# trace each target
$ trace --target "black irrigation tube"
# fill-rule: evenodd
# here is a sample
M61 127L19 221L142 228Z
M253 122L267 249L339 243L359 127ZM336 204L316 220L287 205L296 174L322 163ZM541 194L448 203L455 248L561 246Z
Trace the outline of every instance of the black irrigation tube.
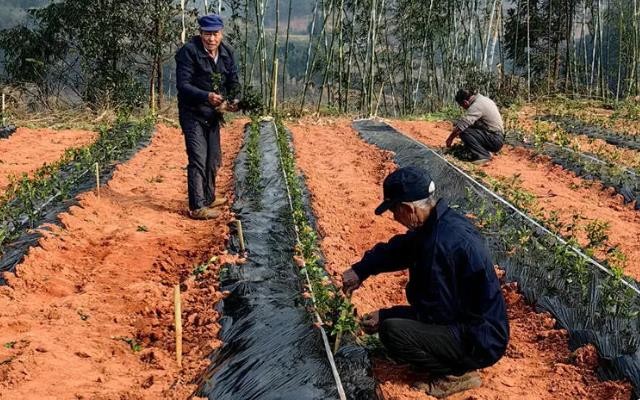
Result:
M11 136L16 130L16 126L14 125L8 125L4 126L1 126L0 129L0 138L4 138L5 139Z
M234 210L238 219L242 221L247 256L246 263L238 266L227 266L221 274L221 290L227 290L231 293L217 305L223 316L220 320L222 326L219 337L225 344L211 355L212 364L199 380L196 394L210 399L223 400L338 398L338 391L324 352L321 336L309 317L300 295L302 289L294 259L295 233L293 229L284 179L281 172L276 136L270 123L261 124L259 137L260 161L259 192L249 184L247 153L250 127L245 128L245 142L236 160L234 171L236 180Z
M610 144L621 147L625 147L631 149L640 151L640 135L627 135L618 133L604 128L598 127L576 119L564 116L547 115L538 117L538 119L542 121L553 122L559 124L561 128L570 133L577 135L585 135L591 138L600 139Z
M438 194L463 211L485 216L487 222L482 229L495 260L506 272L507 280L516 281L528 301L552 313L560 326L568 331L570 346L574 349L589 343L595 344L601 358L599 373L603 379L628 378L634 386L636 394L640 394L640 330L638 284L617 278L605 267L594 261L587 262L586 256L543 227L506 201L450 163L443 157L425 145L405 136L386 124L369 120L354 121L354 127L365 141L395 153L395 160L399 166L418 165L428 170L436 182L440 182ZM524 246L517 245L518 238L527 238Z
M640 175L629 169L616 164L608 163L596 157L596 156L575 151L567 147L558 145L553 143L544 143L541 149L537 148L514 138L519 137L518 133L511 132L507 136L507 143L513 146L526 148L535 151L540 151L541 153L550 157L553 163L557 164L583 178L587 180L599 180L606 187L611 187L624 198L624 203L627 204L635 201L635 209L640 211Z
M28 249L36 243L41 236L40 232L30 230L45 223L58 223L58 213L66 211L72 205L76 203L75 197L79 194L96 188L96 172L93 160L99 161L100 184L108 182L117 165L129 159L141 149L148 145L153 134L153 121L148 119L140 123L118 122L111 130L104 132L98 140L91 145L76 151L75 157L62 163L43 181L36 183L35 178L25 178L20 182L41 187L43 191L34 194L33 198L20 200L20 198L8 198L2 207L4 216L0 222L2 233L16 238L1 244L0 271L13 271L16 265L22 260ZM0 285L5 283L0 276Z

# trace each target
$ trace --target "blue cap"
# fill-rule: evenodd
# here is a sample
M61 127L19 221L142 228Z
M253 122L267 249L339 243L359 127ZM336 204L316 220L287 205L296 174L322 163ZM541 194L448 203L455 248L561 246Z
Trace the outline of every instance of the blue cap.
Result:
M393 172L384 179L383 186L384 200L375 210L376 215L380 215L400 203L417 201L428 198L435 190L435 185L429 174L423 169L411 166L409 167L401 168Z
M210 32L214 31L218 31L222 30L224 26L222 18L216 14L207 15L202 17L198 19L198 23L202 31Z

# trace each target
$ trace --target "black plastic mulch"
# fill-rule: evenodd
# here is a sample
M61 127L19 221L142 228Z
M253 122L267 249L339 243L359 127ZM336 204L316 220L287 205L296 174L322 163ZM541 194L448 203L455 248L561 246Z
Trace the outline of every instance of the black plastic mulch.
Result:
M236 181L234 211L242 222L248 261L240 266L228 266L221 275L221 290L230 290L231 294L217 305L222 312L220 339L224 342L223 346L211 355L212 364L200 379L196 395L218 400L233 399L338 399L337 388L324 350L320 333L313 325L310 315L302 303L298 269L293 260L295 237L284 179L281 172L276 136L272 124L262 123L260 131L260 191L248 186L246 159L249 128L245 129L245 143L236 160L234 172Z

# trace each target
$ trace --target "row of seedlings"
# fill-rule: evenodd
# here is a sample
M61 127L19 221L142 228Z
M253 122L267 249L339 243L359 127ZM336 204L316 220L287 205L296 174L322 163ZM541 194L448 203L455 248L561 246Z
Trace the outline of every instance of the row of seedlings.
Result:
M523 147L549 157L553 163L559 165L584 179L600 181L604 187L611 187L623 197L625 205L635 201L635 209L640 211L640 175L635 171L613 162L603 160L592 154L584 153L568 147L566 142L560 141L560 144L545 140L527 141L526 135L518 131L509 131L507 135L507 143L515 147Z
M608 143L616 146L628 148L634 150L640 150L640 135L626 135L604 128L587 123L570 117L553 115L538 116L538 120L556 123L566 131L572 134L579 135L585 135L590 138L603 140Z
M591 343L596 347L601 358L600 371L602 377L608 379L629 378L637 393L640 388L640 318L640 300L638 284L629 278L622 276L619 270L612 270L584 254L571 243L554 234L498 195L450 163L443 157L422 144L401 134L386 124L369 121L358 121L354 125L365 141L395 153L396 162L399 166L418 165L428 170L436 182L442 182L438 194L463 212L474 216L490 247L497 263L506 270L507 280L516 281L528 301L552 313L560 326L569 332L572 349Z
M27 248L37 240L38 235L28 231L42 223L55 221L56 215L70 205L66 202L74 198L77 194L90 189L96 185L96 174L102 183L110 176L116 164L129 158L143 145L149 142L153 129L153 120L148 118L135 122L127 118L121 117L112 128L101 128L98 139L90 145L80 148L68 149L60 159L53 163L44 165L33 173L31 177L26 174L13 178L0 199L0 271L10 270L19 262Z
M283 172L288 188L293 222L298 238L295 252L300 271L301 280L308 282L303 296L311 313L316 315L316 325L323 330L331 343L343 384L349 399L375 399L375 383L371 376L371 365L365 349L360 345L357 337L358 325L353 304L329 277L324 267L324 263L314 223L315 219L312 213L303 177L298 175L295 162L295 155L291 145L291 134L286 128L281 118L276 118L275 125Z

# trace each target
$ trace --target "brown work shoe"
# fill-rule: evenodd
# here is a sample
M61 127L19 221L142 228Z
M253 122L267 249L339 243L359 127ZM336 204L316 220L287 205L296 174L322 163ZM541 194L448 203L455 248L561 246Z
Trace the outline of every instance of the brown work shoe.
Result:
M421 382L414 384L415 388L423 391L429 395L440 399L445 398L455 393L464 391L480 387L482 383L480 376L475 370L461 376L448 376L427 382Z
M228 202L228 201L225 197L221 197L214 200L208 207L209 208L217 208L227 204Z
M191 211L190 212L189 214L192 219L203 220L207 220L216 218L221 214L219 211L204 207Z

